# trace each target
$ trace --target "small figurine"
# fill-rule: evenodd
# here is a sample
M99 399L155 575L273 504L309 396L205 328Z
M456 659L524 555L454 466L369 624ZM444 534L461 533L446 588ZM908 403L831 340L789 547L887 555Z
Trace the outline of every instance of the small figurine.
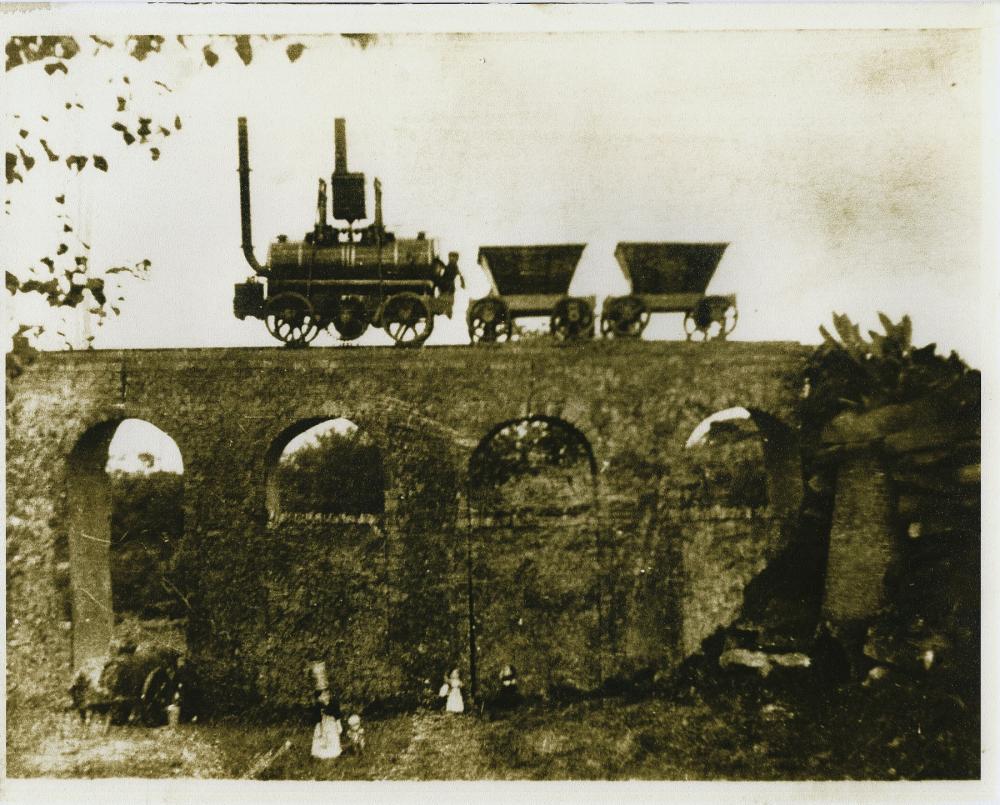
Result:
M520 700L520 695L518 689L518 682L516 670L513 666L508 664L502 668L500 677L501 687L497 697L496 706L500 709L511 709L517 706Z
M167 723L168 727L173 728L179 726L181 711L181 703L180 690L175 690L171 703L166 707Z
M449 675L444 676L444 683L439 691L439 697L447 697L445 708L446 712L460 713L464 711L464 701L461 693L462 683L460 676L459 668L454 668Z
M352 714L347 721L347 738L350 747L357 755L362 753L365 745L364 728L361 724L361 720L360 716L356 714Z
M342 752L340 737L342 730L340 722L341 714L339 706L328 688L316 690L314 707L315 717L315 724L311 752L313 757L321 759L332 759L340 756Z

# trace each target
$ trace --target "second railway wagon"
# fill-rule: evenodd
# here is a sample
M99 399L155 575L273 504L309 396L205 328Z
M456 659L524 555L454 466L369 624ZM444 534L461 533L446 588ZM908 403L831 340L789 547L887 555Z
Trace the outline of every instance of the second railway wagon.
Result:
M723 257L727 243L619 242L614 254L632 289L630 295L607 298L604 302L601 321L601 332L605 337L636 338L641 335L653 313L684 313L684 331L688 340L725 339L735 328L738 317L735 295L706 295L705 291Z

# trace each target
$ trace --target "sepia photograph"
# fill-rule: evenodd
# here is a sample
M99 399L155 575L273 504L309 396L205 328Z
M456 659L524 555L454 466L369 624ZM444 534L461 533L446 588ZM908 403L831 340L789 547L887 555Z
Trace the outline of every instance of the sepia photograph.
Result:
M5 48L2 121L6 168L0 236L6 283L6 713L4 789L48 781L53 796L74 797L73 783L226 781L257 797L263 781L297 782L301 797L345 795L355 781L743 783L959 781L936 793L993 798L995 641L983 635L982 562L982 370L996 358L996 14L984 4L809 7L179 5L19 4L0 8ZM698 796L762 798L762 789L746 787ZM860 802L896 790L872 786L849 794Z

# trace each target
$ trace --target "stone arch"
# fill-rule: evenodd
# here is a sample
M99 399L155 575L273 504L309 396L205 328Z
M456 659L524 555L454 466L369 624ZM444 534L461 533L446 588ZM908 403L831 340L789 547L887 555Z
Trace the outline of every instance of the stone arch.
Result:
M183 472L183 456L175 439L147 419L118 415L83 429L67 455L65 483L65 528L58 536L55 548L58 574L65 568L66 580L58 579L58 586L66 591L72 632L72 660L74 667L106 656L115 626L115 613L112 583L112 524L113 510L112 485L108 473L110 447L122 424L129 421L144 422L170 440L177 449Z
M706 438L713 424L734 420L749 420L755 426L761 441L768 504L781 514L797 511L803 497L803 480L799 438L795 430L772 415L757 408L736 406L717 411L701 420L691 431L684 444L685 450L693 448Z
M350 432L369 443L378 454L375 471L368 480L377 485L381 491L377 505L367 513L381 516L385 511L385 494L387 482L382 440L374 438L370 430L353 418L342 416L313 416L300 419L290 425L285 427L272 438L265 454L264 469L265 506L269 521L276 518L282 513L282 500L279 469L282 457L289 446L302 437L328 423L334 424L343 423L351 427Z
M524 424L541 423L563 433L570 439L579 445L588 464L591 475L596 477L597 465L593 449L590 441L581 430L564 418L550 414L525 414L524 416L512 418L495 425L480 439L469 459L469 483L474 484L474 469L477 463L485 460L487 453L497 437L506 430Z
M702 419L685 439L686 464L702 484L694 499L670 516L681 540L680 557L682 587L680 647L683 657L696 650L703 639L720 627L731 625L740 613L747 585L788 545L793 536L804 494L799 438L795 430L771 414L753 406L724 408ZM715 423L728 423L729 432L722 430L718 449L726 451L714 456L698 456L698 449L715 449L706 440Z
M259 565L267 571L260 576L262 606L269 632L246 651L263 670L258 677L259 692L271 701L291 705L301 697L302 679L287 671L321 659L327 663L331 685L343 699L371 702L392 695L396 677L388 656L390 603L387 591L392 574L395 532L389 500L389 455L383 421L374 417L334 415L305 416L277 428L265 451L264 481L269 521L256 529ZM331 440L288 476L281 462L286 450L318 428L325 428L344 437ZM285 483L297 477L312 488L315 495L289 497ZM371 472L340 473L360 465Z
M597 489L597 462L589 439L572 423L548 414L534 414L501 422L488 430L469 457L465 497L469 511L466 558L469 629L469 661L473 695L477 695L480 676L485 680L484 699L489 697L500 669L508 663L517 667L523 691L546 697L564 692L596 689L602 680L602 604L604 560ZM573 556L574 572L566 573L566 557Z

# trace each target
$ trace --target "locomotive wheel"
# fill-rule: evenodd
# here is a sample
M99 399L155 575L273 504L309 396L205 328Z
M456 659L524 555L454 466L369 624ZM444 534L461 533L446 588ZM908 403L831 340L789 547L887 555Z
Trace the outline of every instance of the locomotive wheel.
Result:
M511 334L511 321L508 308L502 300L492 297L488 297L477 301L472 305L468 317L468 329L472 343L491 343L504 342L510 340Z
M557 303L551 315L550 324L552 334L559 340L576 340L593 337L593 313L588 303L584 300L572 298L564 298Z
M321 330L310 300L298 293L282 293L268 300L265 310L265 323L272 336L292 347L303 347L308 345Z
M359 337L366 331L369 323L364 303L359 299L347 297L339 300L332 321L333 326L342 340L347 341L353 340Z
M429 337L433 329L433 317L423 299L412 293L402 293L391 297L385 304L382 314L383 327L397 345L407 347L418 347Z
M649 322L650 314L642 300L638 297L630 296L610 299L605 303L605 308L602 312L601 327L602 335L606 337L629 338L639 338Z
M170 675L164 667L160 666L149 672L144 681L139 704L139 716L143 724L148 727L161 726L167 722L166 708L170 703L173 692L173 685Z

